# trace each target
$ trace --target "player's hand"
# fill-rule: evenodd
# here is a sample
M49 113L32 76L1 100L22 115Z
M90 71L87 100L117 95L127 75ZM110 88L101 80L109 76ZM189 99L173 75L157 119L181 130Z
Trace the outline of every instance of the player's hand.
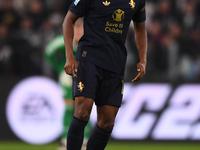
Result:
M131 81L134 82L135 82L143 78L146 72L146 63L144 62L139 62L137 65L137 71L139 72L137 76Z
M64 69L66 73L73 76L73 77L77 77L76 72L77 74L78 65L77 61L73 58L68 58L65 64Z

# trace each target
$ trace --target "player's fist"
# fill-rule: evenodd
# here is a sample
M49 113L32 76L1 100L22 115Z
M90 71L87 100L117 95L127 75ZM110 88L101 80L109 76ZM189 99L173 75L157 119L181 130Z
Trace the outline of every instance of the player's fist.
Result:
M78 65L77 61L73 58L68 58L65 64L64 69L66 73L73 76L73 77L77 77L76 73L77 71Z

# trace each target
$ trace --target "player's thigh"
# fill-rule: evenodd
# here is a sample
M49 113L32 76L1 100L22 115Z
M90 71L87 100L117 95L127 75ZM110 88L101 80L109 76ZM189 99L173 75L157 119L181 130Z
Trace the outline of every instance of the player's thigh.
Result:
M117 73L106 70L104 72L104 77L98 89L95 101L96 105L99 106L108 105L120 107L122 102L123 91L124 79L123 81L124 77L123 76Z
M115 106L107 105L103 105L101 106L97 106L97 120L98 126L104 129L109 131L110 129L111 131L114 125L115 119L119 109L119 107Z
M88 121L90 117L90 115L94 101L93 99L82 96L78 96L76 97L75 98L75 108L74 115L75 117L80 119L81 120Z
M81 96L93 99L94 101L96 98L96 94L100 84L103 73L103 69L102 69L91 63L82 61L78 61L78 66L77 77L75 78L73 78L73 99L75 99L75 97Z

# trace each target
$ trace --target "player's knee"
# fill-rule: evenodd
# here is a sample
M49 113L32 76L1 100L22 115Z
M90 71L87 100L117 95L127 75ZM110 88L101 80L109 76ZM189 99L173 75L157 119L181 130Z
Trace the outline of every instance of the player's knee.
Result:
M88 121L89 120L92 107L93 103L93 100L88 99L83 97L77 97L75 100L76 105L75 108L74 116L81 120L86 121Z
M80 110L75 111L75 112L74 116L81 120L86 121L88 121L90 117L90 113L86 110L78 109Z
M110 120L104 121L102 120L98 122L98 126L103 129L107 131L112 131L112 130L114 126L114 121Z

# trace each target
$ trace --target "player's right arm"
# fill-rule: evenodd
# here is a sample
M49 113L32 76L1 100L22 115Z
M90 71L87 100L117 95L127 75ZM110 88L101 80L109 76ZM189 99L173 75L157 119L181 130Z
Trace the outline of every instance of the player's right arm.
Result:
M75 21L79 18L78 17L69 11L68 11L67 15L65 17L63 24L63 33L65 46L66 58L66 62L64 68L66 73L73 76L73 77L77 77L76 73L77 71L78 64L74 57L73 52L73 43L74 29L74 25Z

